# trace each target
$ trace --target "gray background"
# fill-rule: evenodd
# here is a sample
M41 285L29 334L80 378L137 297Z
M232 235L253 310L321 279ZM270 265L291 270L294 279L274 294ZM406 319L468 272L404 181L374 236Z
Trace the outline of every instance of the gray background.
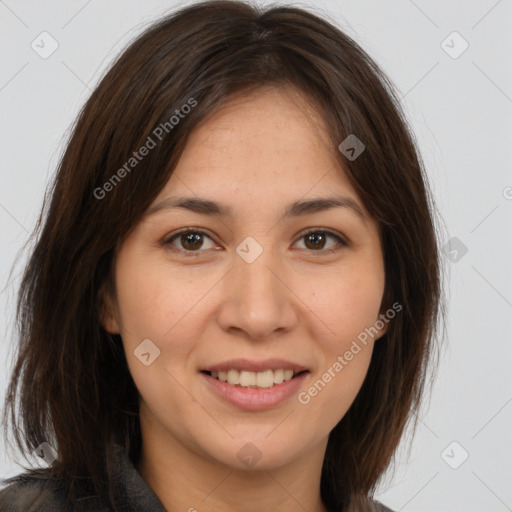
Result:
M458 241L452 241L445 262L449 297L447 343L430 403L425 405L409 457L402 444L395 473L388 472L376 497L398 512L446 511L489 512L512 511L512 404L511 349L512 275L510 268L512 249L512 146L511 141L512 109L512 0L450 1L443 0L343 1L326 0L293 5L314 8L342 28L376 60L396 84L425 161L438 206L445 223L442 244L456 236L468 251L464 254ZM191 2L160 1L0 1L0 42L2 50L0 77L1 140L0 193L0 310L4 329L0 341L0 399L4 395L13 349L13 318L15 294L24 255L9 280L9 272L38 215L44 192L62 151L68 129L105 67L130 39L161 14ZM46 30L60 46L45 60L30 46ZM0 444L0 478L18 473L21 468L8 458ZM461 54L463 40L449 35L456 30L470 46Z

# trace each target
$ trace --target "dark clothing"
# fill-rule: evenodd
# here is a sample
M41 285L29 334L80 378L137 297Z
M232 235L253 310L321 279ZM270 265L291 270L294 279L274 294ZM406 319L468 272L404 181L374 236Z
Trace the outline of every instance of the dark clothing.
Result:
M120 446L116 445L115 455L116 459L115 470L113 477L115 492L113 499L115 506L104 498L100 498L92 494L79 499L79 504L74 509L66 503L66 490L58 486L55 481L34 474L26 473L11 478L0 483L8 486L0 491L0 512L112 512L116 509L120 512L165 512L163 505L155 494L146 483L133 464L125 450ZM372 501L368 512L394 512L378 502ZM207 508L203 507L199 512L207 512Z

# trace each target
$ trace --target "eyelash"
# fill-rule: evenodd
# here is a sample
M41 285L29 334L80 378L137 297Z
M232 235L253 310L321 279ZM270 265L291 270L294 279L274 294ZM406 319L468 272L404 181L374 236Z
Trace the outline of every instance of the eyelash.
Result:
M321 233L336 239L339 245L330 249L314 251L314 250L307 251L313 253L318 253L319 256L338 252L350 244L338 235L328 230L324 230L320 228L308 228L299 238L299 240L310 234L316 234ZM171 245L173 241L182 235L189 234L200 234L212 239L206 232L200 229L186 228L174 234L170 238L166 238L163 242L164 245L172 247L171 250L174 252L178 252L183 254L187 257L198 257L203 250L189 251L173 247Z

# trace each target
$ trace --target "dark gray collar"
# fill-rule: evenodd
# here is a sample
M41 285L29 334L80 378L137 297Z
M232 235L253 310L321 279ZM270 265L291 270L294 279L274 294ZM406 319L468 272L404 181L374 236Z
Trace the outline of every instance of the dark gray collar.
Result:
M122 445L114 444L114 455L115 465L112 477L113 485L115 490L114 498L116 506L122 510L128 512L140 512L141 510L155 512L165 512L165 509L156 495L151 489L139 473L130 459L128 454Z

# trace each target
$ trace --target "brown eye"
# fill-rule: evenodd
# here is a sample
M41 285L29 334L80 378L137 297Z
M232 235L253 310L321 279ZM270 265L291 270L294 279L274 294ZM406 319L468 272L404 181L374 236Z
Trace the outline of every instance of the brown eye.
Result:
M339 236L331 232L317 229L312 229L305 234L299 239L305 241L305 248L312 252L317 252L321 254L336 252L344 247L348 246L348 243ZM329 239L333 239L336 243L326 247Z
M305 236L306 244L307 247L314 250L323 249L325 245L326 239L325 234L323 233L317 232L319 233L312 233Z
M180 235L180 240L184 248L188 250L196 250L200 248L203 243L202 239L202 235L197 233L188 233Z
M169 246L172 251L184 254L186 256L199 256L203 249L213 248L211 247L204 247L205 239L210 241L214 246L212 238L200 230L187 229L175 234L163 242L165 246ZM299 239L305 241L305 249L311 252L319 253L319 255L336 252L349 245L346 241L339 236L329 231L324 231L317 229L311 229ZM337 242L328 247L329 239L333 240Z
M185 254L187 256L198 256L200 252L203 252L205 242L205 238L213 242L207 234L199 230L195 230L187 229L189 230L182 231L176 234L164 241L165 246L170 246L171 250ZM179 245L175 246L177 242Z

